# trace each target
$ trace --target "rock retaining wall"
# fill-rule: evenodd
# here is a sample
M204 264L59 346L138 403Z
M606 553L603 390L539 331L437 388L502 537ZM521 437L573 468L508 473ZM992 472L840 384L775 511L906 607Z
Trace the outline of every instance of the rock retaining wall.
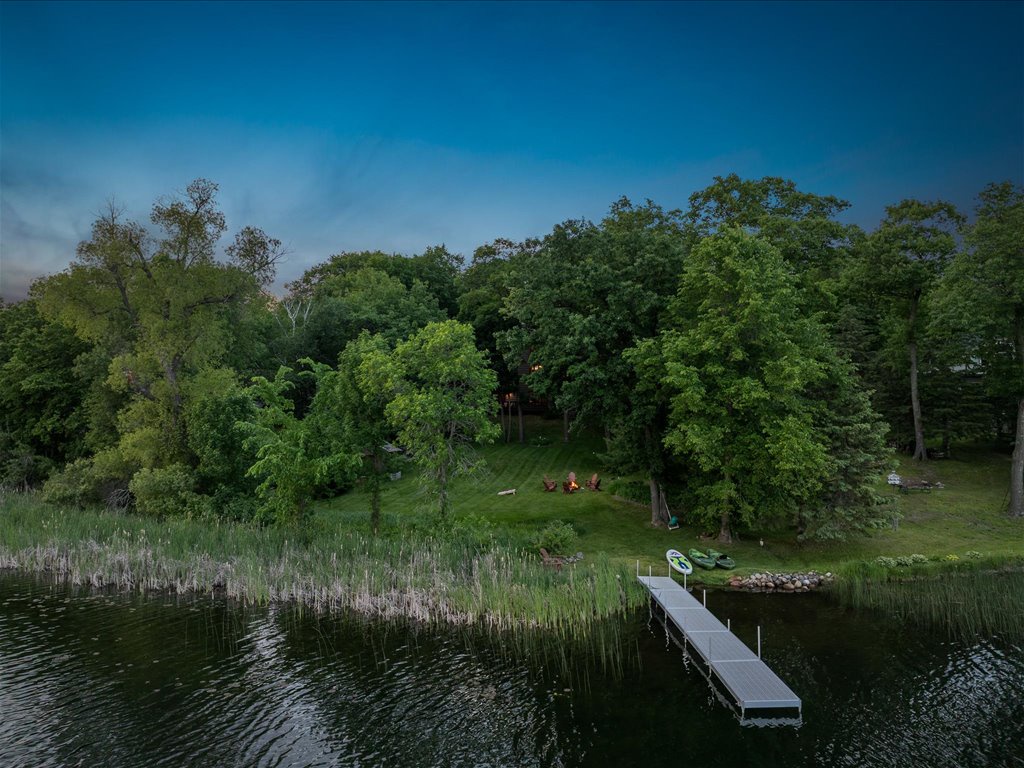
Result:
M734 576L728 581L729 587L754 591L808 592L814 590L833 581L834 575L830 572L823 575L813 571L806 573L756 573L746 577Z

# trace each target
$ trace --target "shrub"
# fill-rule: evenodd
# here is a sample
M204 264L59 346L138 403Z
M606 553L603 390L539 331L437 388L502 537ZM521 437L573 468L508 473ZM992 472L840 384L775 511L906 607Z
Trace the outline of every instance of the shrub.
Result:
M647 505L650 504L651 493L649 483L646 481L634 478L616 478L609 482L607 486L607 490L614 495L631 502Z
M480 515L468 515L453 522L450 529L453 539L464 541L476 547L481 547L494 543L496 529L491 521Z
M129 481L135 468L115 447L98 452L94 457L76 460L49 478L43 486L43 500L55 504L70 504L77 506L93 503L102 504L118 492L129 488Z
M234 489L221 486L208 501L212 516L226 521L243 522L270 522L262 517L259 502L254 496L234 493Z
M27 491L44 481L52 469L53 464L49 459L36 454L26 445L16 440L7 432L0 431L0 489L15 489Z
M920 564L928 562L928 558L921 554L912 554L910 557L911 562L915 564Z
M571 525L562 521L555 520L551 522L536 534L531 542L535 549L544 548L552 554L571 554L575 552L578 541L578 534Z
M965 556L970 559L979 559L983 556L980 552L971 550L966 552Z
M874 561L879 565L886 568L893 568L898 565L897 560L893 558L884 556L880 556Z
M79 459L69 464L59 471L53 474L43 485L42 494L43 500L52 504L70 504L78 507L85 502L88 486L87 475L91 466L91 459Z
M208 505L204 505L194 490L196 483L196 476L190 468L180 464L174 464L164 468L154 469L143 469L136 473L129 483L129 489L135 497L139 512L157 517L168 517L177 515L200 516L211 509Z

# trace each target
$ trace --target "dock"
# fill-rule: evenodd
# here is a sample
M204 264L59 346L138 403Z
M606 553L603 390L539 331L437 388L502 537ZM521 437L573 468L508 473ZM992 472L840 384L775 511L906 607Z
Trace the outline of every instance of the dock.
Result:
M641 576L637 578L649 591L653 600L663 611L668 632L668 621L683 635L683 651L701 661L700 669L709 679L716 678L739 710L741 724L759 724L763 722L800 722L802 715L802 701L760 658L760 646L755 654L698 600L670 576Z

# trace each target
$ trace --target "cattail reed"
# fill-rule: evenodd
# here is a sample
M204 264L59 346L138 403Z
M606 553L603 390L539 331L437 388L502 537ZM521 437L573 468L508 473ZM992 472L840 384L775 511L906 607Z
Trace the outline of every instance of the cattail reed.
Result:
M42 505L30 497L9 497L0 509L0 567L48 573L73 583L125 590L165 590L177 593L220 593L247 603L291 602L320 611L349 610L371 617L429 624L484 627L498 632L538 629L568 636L584 636L596 623L644 603L643 592L625 570L599 555L555 573L521 548L493 541L483 545L454 536L428 536L405 533L376 537L349 530L322 530L314 539L297 541L295 531L221 523L214 526L184 519L151 520L91 511L64 512Z

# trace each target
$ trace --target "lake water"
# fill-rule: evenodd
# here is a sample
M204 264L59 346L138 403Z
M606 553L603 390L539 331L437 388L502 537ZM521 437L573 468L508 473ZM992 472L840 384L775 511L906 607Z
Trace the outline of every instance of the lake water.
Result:
M820 595L762 595L710 592L708 606L753 647L758 623L763 627L763 657L804 701L803 725L771 728L742 727L695 670L687 670L681 653L644 609L614 628L618 641L602 655L577 648L558 663L559 647L539 643L512 650L499 639L400 628L340 617L320 617L289 607L241 607L221 599L104 594L0 572L0 766L634 766L1024 766L1024 648L995 638L956 642L928 627L901 625L875 613L847 611ZM619 671L606 671L609 654Z

